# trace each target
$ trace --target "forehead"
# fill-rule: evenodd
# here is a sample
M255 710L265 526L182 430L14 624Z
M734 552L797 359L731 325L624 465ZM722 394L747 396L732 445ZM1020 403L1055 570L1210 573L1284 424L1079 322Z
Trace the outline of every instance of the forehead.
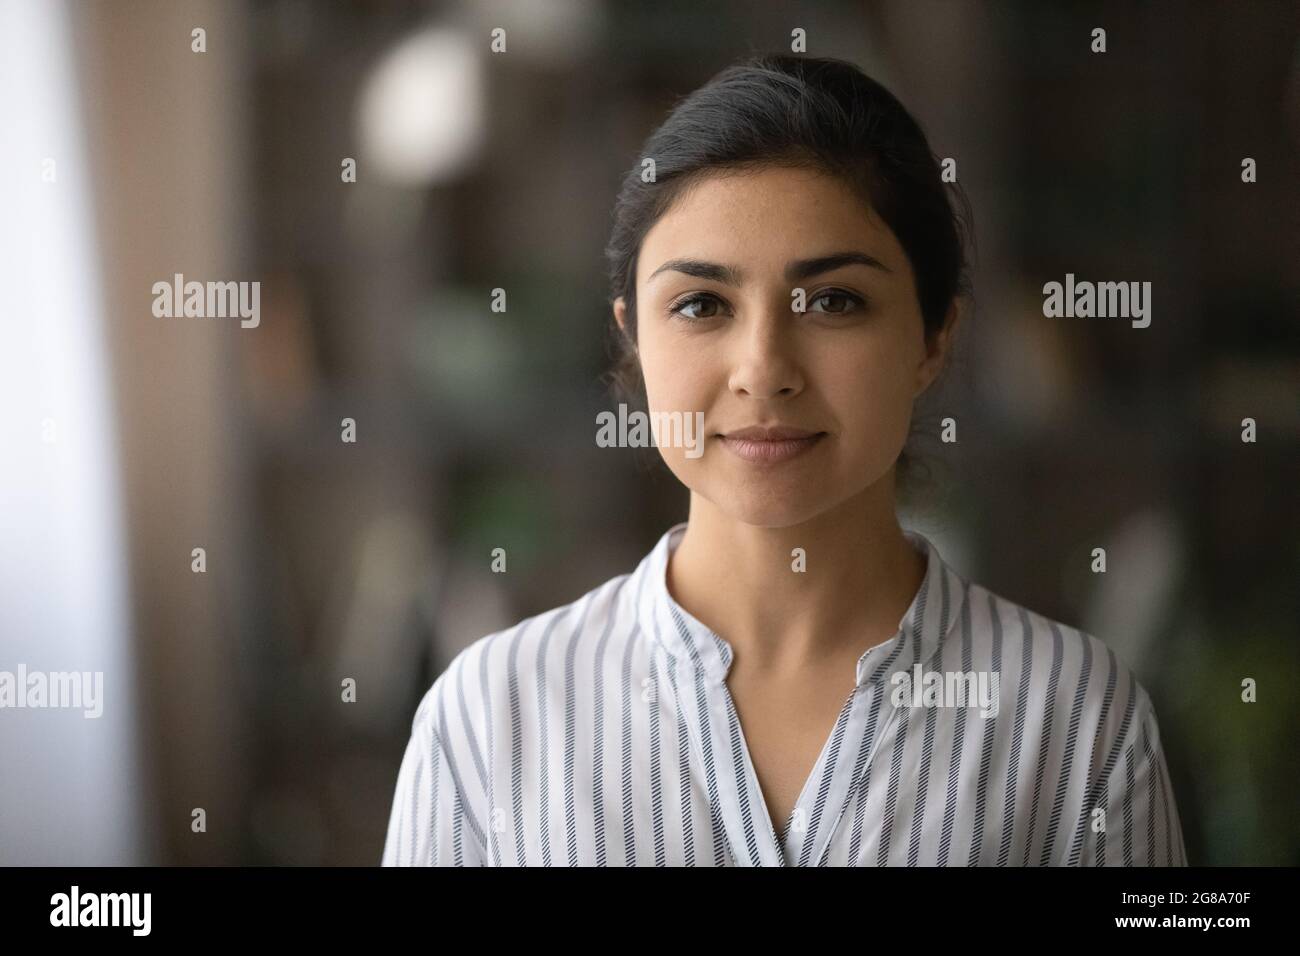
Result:
M684 256L732 265L749 265L758 270L780 272L789 260L853 248L874 256L899 274L907 268L906 257L894 234L865 199L840 179L815 170L767 166L756 171L724 171L707 175L682 192L643 238L637 268L640 283L666 260Z

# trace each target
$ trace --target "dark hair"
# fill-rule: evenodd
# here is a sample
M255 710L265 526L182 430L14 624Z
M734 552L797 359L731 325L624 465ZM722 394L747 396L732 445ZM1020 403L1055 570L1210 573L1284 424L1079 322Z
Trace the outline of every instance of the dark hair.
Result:
M959 185L951 184L965 218L952 209L939 164L917 122L886 88L844 60L769 54L750 57L728 67L679 102L643 146L641 157L654 159L654 182L643 181L640 161L625 175L614 210L612 235L606 249L613 300L622 295L626 304L627 332L613 325L615 364L610 376L617 392L631 399L639 395L641 382L636 347L636 265L642 239L685 189L711 173L781 166L808 168L836 175L862 197L893 231L911 264L927 338L940 330L953 297L970 295L965 246L971 223L970 205Z

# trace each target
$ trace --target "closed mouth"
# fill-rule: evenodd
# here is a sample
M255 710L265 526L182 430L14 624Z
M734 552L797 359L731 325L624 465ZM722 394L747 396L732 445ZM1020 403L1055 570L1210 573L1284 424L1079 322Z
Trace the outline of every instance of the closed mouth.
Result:
M754 463L773 463L787 461L802 454L817 445L828 433L783 426L768 427L750 427L729 432L718 436L724 446L739 458Z

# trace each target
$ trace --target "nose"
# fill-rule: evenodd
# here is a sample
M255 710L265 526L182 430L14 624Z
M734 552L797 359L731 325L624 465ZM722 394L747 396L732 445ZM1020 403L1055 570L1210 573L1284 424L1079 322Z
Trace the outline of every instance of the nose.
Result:
M728 384L731 391L738 396L761 399L792 398L804 390L805 383L793 350L792 334L788 307L784 315L778 310L766 310L750 322L737 324L734 363Z

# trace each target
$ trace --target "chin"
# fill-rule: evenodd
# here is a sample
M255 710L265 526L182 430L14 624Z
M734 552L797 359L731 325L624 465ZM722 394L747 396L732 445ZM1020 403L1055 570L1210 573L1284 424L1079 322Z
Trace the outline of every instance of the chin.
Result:
M834 499L821 493L821 489L796 488L768 489L763 491L739 489L730 494L710 498L715 507L738 522L757 527L776 529L798 526L815 518L828 509Z

